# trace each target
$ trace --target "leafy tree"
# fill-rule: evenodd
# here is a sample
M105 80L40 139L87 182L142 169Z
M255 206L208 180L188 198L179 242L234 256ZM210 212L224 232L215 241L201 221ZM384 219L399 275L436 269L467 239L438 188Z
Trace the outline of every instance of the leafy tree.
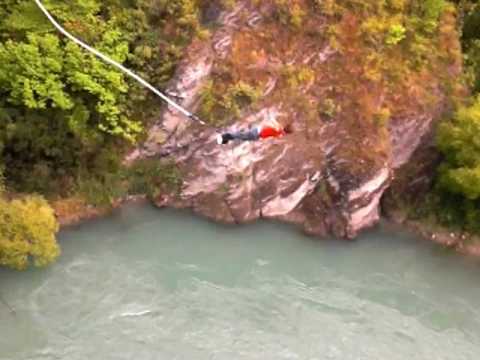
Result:
M440 124L437 135L437 145L443 156L443 160L438 169L436 185L427 198L427 206L440 222L452 227L456 227L480 233L480 139L478 135L480 130L480 99L477 94L480 89L480 36L478 30L480 26L480 10L476 1L466 0L452 1L456 4L459 21L459 25L463 27L462 45L464 52L466 78L473 91L473 98L465 99L459 107L452 118ZM432 0L426 2L422 5L424 9L423 15L432 25L447 2ZM434 27L427 27L426 31L431 31Z
M438 147L445 156L445 162L440 170L440 183L443 189L447 191L459 194L470 200L477 200L480 196L480 138L478 135L480 132L480 99L477 99L472 106L460 108L451 122L444 123L440 126L438 136Z
M439 169L436 191L430 197L434 200L432 205L438 219L447 225L462 228L476 232L480 232L480 140L478 136L480 129L480 99L476 98L472 105L461 107L456 113L453 119L440 125L437 138L438 147L444 156L444 160Z
M55 218L53 210L43 198L36 196L29 196L24 198L11 201L0 198L0 265L7 266L16 269L25 269L31 263L36 266L44 266L50 263L56 259L60 252L55 236L58 229L58 225Z
M147 91L118 71L58 34L32 0L0 0L0 16L5 20L0 23L0 145L0 158L6 166L7 181L17 191L57 193L63 188L65 193L72 191L79 177L103 177L111 168L99 168L97 159L108 153L114 154L119 164L123 148L136 141L154 107L158 108L158 98L152 103ZM200 31L199 14L200 0L184 0L176 1L154 0L127 1L123 0L75 0L66 2L62 0L44 0L45 5L64 27L78 37L118 61L127 65L158 87L164 86L171 76L186 44Z
M123 94L129 90L123 74L114 70L81 49L70 41L62 45L57 35L28 33L26 42L16 42L9 40L0 45L0 85L7 96L7 102L11 105L30 109L43 110L50 108L58 108L73 115L75 105L82 106L86 105L94 110L98 116L94 124L101 131L133 141L136 135L141 129L140 125L126 118L120 103ZM112 29L104 32L98 44L99 49L109 49L109 55L118 61L124 62L128 54L128 44L121 40L120 30ZM75 117L71 117L71 121L74 128L79 126L75 122ZM84 117L84 121L90 121L89 117ZM87 94L90 98L86 100Z
M92 160L106 148L111 148L113 144L127 140L132 142L142 129L141 124L131 118L132 112L126 107L126 94L130 87L124 75L105 64L66 39L61 38L31 1L18 0L14 1L2 1L2 9L5 20L0 27L0 143L4 144L0 151L6 165L6 176L16 190L47 192L50 183L53 190L59 184L51 180L74 175L82 168L89 167ZM127 61L129 54L129 44L125 35L110 19L101 17L101 3L95 0L66 2L50 0L45 3L66 28L120 62Z

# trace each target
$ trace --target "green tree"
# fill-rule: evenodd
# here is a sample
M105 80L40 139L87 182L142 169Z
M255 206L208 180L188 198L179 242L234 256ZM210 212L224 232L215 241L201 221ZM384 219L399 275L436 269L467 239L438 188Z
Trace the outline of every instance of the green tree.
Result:
M55 235L58 230L58 225L55 218L53 210L43 198L36 196L29 196L24 198L11 201L0 198L0 265L7 266L16 269L26 269L31 262L36 266L44 266L52 262L58 257L60 250L56 241Z
M5 164L7 180L18 191L39 191L44 193L57 189L60 181L73 185L73 181L62 181L66 177L75 177L79 171L92 168L96 157L105 151L126 142L133 142L142 129L141 123L134 118L133 104L128 101L127 93L131 88L125 76L59 35L32 1L20 0L0 0L4 21L0 26L0 145L0 156ZM120 62L126 62L131 54L129 50L132 33L121 29L99 1L95 0L65 2L56 0L51 0L44 3L68 30Z
M97 115L96 119L84 118L83 122L89 121L101 131L133 141L141 129L141 125L127 118L121 104L122 97L129 89L123 74L114 70L70 42L62 45L56 35L48 34L42 35L29 33L26 42L16 42L9 40L0 45L0 85L3 91L7 96L7 103L14 106L42 111L49 108L60 109L73 116L75 105L90 107ZM128 43L122 42L118 30L112 29L104 33L101 40L98 44L99 48L110 49L109 55L121 62L126 60L128 53ZM71 124L75 130L79 125L75 123L75 117L70 116Z
M470 200L477 200L480 196L480 99L477 98L474 104L469 107L463 107L458 110L453 120L442 124L439 129L438 136L438 146L440 150L445 156L445 161L440 170L440 174L439 183L444 190L461 195Z
M69 193L79 176L105 177L104 173L113 167L101 168L99 159L107 157L106 153L115 154L119 164L123 149L138 138L154 108L158 109L159 101L148 95L147 91L118 71L58 34L32 0L0 0L0 16L5 20L0 23L0 145L0 159L5 163L7 182L18 191L49 193L64 187ZM89 44L131 68L158 87L164 86L171 77L182 54L182 50L200 30L199 15L200 0L184 0L176 1L154 0L127 1L121 0L74 0L66 2L62 0L44 0L45 4L58 21L69 31Z

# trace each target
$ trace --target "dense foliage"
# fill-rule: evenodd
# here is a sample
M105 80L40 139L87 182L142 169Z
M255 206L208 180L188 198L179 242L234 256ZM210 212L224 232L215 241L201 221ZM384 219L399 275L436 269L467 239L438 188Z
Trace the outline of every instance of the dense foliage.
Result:
M36 196L29 196L27 197L10 201L0 198L0 265L11 267L17 269L25 269L32 261L35 266L44 266L54 261L60 252L55 236L58 229L58 225L52 209L46 201L40 197Z
M480 231L480 99L480 7L473 1L460 0L456 2L459 7L460 19L463 26L462 46L464 51L466 84L472 91L472 97L468 99L461 99L454 115L440 125L437 139L438 147L444 157L439 169L435 190L429 197L430 204L439 221L447 225L474 232Z
M10 267L16 269L25 269L31 262L36 266L44 266L54 261L60 252L55 236L58 229L58 225L53 210L47 202L41 196L27 196L11 200L6 199L4 182L3 169L0 167L0 265Z
M153 196L153 186L179 186L179 174L175 167L167 164L139 165L128 171L121 166L121 159L125 149L140 138L153 113L159 110L162 103L120 72L98 59L58 33L31 0L0 0L0 134L0 264L24 269L32 258L35 265L44 265L55 258L59 251L55 242L56 222L51 207L39 196L20 196L19 193L38 193L50 198L61 196L77 196L92 204L110 204L119 196L146 189ZM200 30L200 0L104 0L46 0L42 1L54 16L69 32L138 73L159 88L164 87L172 75L185 47ZM145 175L145 180L139 180L139 174ZM9 194L3 193L6 186Z
M4 20L0 25L0 162L5 165L7 182L17 191L52 193L76 191L79 178L96 177L101 181L104 173L116 170L123 147L136 141L141 134L148 114L145 109L152 108L143 104L148 101L145 90L135 84L122 73L107 65L57 33L31 0L0 0L0 15ZM171 76L184 46L199 29L198 3L193 0L172 1L156 0L129 1L123 0L79 0L71 1L51 0L44 3L66 29L116 60L133 68L158 87L162 87ZM161 104L157 99L155 109Z

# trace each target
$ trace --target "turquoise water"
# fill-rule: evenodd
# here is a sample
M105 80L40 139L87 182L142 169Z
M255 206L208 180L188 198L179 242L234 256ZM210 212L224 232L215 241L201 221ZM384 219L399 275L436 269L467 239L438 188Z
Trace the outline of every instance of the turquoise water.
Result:
M320 241L300 235L293 227L266 222L240 227L218 226L184 212L158 210L145 206L130 206L108 218L65 231L60 236L63 253L57 264L45 270L34 270L23 273L0 270L0 295L15 311L0 303L0 359L83 359L340 359L345 360L436 359L478 359L480 352L480 264L445 251L405 233L382 227L366 234L357 242Z

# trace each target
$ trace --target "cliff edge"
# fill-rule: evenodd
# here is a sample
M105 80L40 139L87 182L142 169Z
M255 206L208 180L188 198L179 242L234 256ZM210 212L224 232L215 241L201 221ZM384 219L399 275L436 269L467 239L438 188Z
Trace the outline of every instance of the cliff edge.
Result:
M143 158L173 157L183 175L183 185L179 194L161 194L156 200L157 205L187 208L216 221L231 223L247 223L261 218L276 219L298 224L308 233L321 236L329 234L344 238L353 238L362 230L379 222L381 198L395 179L397 171L409 163L413 153L430 139L435 123L448 108L450 84L461 73L461 60L454 12L448 9L441 14L426 51L419 50L415 30L406 29L408 10L371 5L372 9L328 8L328 2L296 1L286 4L280 1L238 1L228 9L214 2L204 8L204 26L209 29L208 39L196 39L190 46L167 90L185 107L196 110L211 125L203 126L186 119L172 109L166 108L150 130L146 142L127 157L128 162ZM215 136L218 132L248 128L272 120L293 125L294 133L279 139L254 142L233 142L227 145L216 145ZM393 29L404 29L396 39Z

